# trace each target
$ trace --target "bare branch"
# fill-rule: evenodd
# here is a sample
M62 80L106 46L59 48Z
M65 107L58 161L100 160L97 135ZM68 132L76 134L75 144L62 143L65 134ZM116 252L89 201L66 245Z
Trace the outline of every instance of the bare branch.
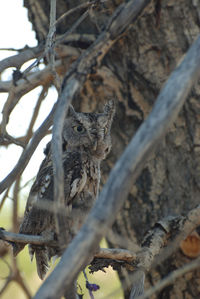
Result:
M66 31L68 32L66 32L60 37L56 40L55 45L59 44L60 43L65 40L68 36L68 35L72 34L75 30L84 20L88 15L89 14L87 9L80 18L71 26L69 30Z
M10 86L11 86L11 82L9 81L4 82L0 81L0 92L9 92Z
M11 144L15 144L24 148L25 147L25 143L22 140L22 138L15 138L10 135L6 132L5 131L4 135L0 135L0 144L3 145L7 146L7 145Z
M108 259L119 260L128 261L130 262L136 259L136 254L131 252L128 250L123 249L119 249L115 248L116 249L104 248L100 248L98 252L94 255L95 258Z
M137 297L139 299L143 299L148 298L165 287L172 283L179 277L183 275L188 272L192 271L196 269L200 266L200 257L193 261L174 271L170 273L167 277L160 281L154 286L147 291L146 291L144 295Z
M34 88L40 85L45 85L46 83L51 81L52 79L51 69L49 65L44 69L33 73L26 77L29 82L29 84L26 83L28 82L24 79L20 79L17 83L17 85L14 90L16 94L20 92L21 96L28 92ZM71 46L63 45L56 45L55 49L57 53L58 57L64 58L70 56L72 56L72 58L76 58L81 54L80 50L75 48ZM12 81L8 81L4 82L0 81L0 92L9 92L12 86ZM66 70L68 66L65 67L65 66L61 60L57 60L55 64L56 70L59 73L64 73ZM23 75L26 76L30 70L38 63L38 59L35 62L24 71ZM69 36L69 41L74 39L78 39L82 37L80 35L76 35L74 36ZM84 37L89 39L93 40L93 36L89 37Z
M8 124L9 117L12 111L22 96L31 90L35 88L40 85L46 85L50 84L53 80L52 72L51 71L51 67L48 65L44 70L36 72L27 77L29 84L23 79L19 80L18 82L18 86L14 87L11 82L9 86L8 85L9 91L9 95L7 100L3 108L3 117L1 125L1 134L5 133L5 129L7 122ZM63 61L59 60L55 63L56 70L58 73L62 73L66 70L67 66L67 63L63 65Z
M16 242L20 243L27 244L44 245L49 245L53 247L56 246L57 243L51 238L48 239L48 238L41 236L28 235L15 233L10 232L3 230L5 229L0 229L0 239L10 242Z
M82 9L87 8L95 3L97 1L88 1L90 2L83 3L69 10L59 17L60 18L56 20L55 24L56 26L62 22L64 18L69 17L69 15L70 15L77 11Z
M2 208L6 199L8 196L10 189L11 188L8 188L3 196L3 197L0 204L0 212Z
M53 84L56 86L57 90L61 90L60 89L61 84L60 79L56 71L55 64L55 41L56 27L55 22L56 24L56 0L51 0L50 11L50 25L49 30L46 41L45 49L45 53L46 57L50 64L52 73L53 74L55 83Z
M45 50L45 54L48 58L48 54L52 51L52 47L54 42L54 37L56 29L55 23L56 21L56 0L51 0L50 5L50 23L49 30L46 41Z
M34 299L43 298L59 298L65 289L70 286L80 270L86 265L90 256L94 251L99 241L106 232L108 226L111 226L125 199L132 185L142 169L148 157L177 115L185 100L192 86L200 76L200 36L185 56L182 62L171 75L160 94L150 115L141 126L135 135L119 160L116 164L111 173L108 180L85 223L66 251L65 251L59 264L46 280L37 293ZM79 90L80 79L78 80L75 75L66 82L68 83L64 88L63 93L68 90L66 102L60 97L60 104L65 112L72 97L72 89L74 94ZM59 146L61 133L56 140L57 143L54 149L54 155L57 150L60 154L62 149ZM61 114L61 120L56 128L61 132L63 123L64 115ZM131 4L138 4L138 1L128 1L129 10ZM73 88L69 90L70 82ZM79 60L80 66L82 61ZM59 280L55 279L59 276ZM58 183L60 181L54 180Z
M18 269L17 268L17 272L14 278L14 279L20 286L26 295L28 299L31 299L32 297L32 296L26 284L25 283L25 282L20 273Z
M40 108L43 100L44 100L48 90L49 86L48 84L47 86L43 86L42 90L40 94L36 105L34 109L30 123L27 131L26 138L26 144L28 143L32 136L33 132L33 128L39 113Z
M12 281L12 277L10 275L6 280L6 281L2 287L0 291L0 296L2 296L4 292L7 288L8 287L10 282Z
M0 73L4 71L6 68L13 67L20 68L23 64L31 59L35 58L40 56L43 50L43 47L41 46L37 46L37 47L25 49L19 53L10 57L4 59L0 61Z
M14 168L10 173L0 184L0 194L13 183L17 176L21 174L27 165L32 155L37 147L39 143L46 134L48 130L52 123L52 121L56 106L56 104L55 103L50 113L42 124L34 134L30 142L27 146L26 148L23 152L18 162Z

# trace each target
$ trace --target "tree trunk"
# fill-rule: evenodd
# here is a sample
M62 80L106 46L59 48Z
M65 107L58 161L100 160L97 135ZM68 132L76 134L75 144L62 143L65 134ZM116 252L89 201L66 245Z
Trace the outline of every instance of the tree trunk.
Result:
M141 16L130 28L113 46L104 58L101 65L94 74L90 75L83 87L81 94L76 98L75 105L85 111L97 110L110 97L117 99L117 111L113 127L113 151L103 166L104 173L102 183L134 133L150 112L156 98L164 83L183 55L199 34L200 26L200 0L194 0L170 0L157 0L150 3ZM200 173L200 123L198 119L200 108L199 100L200 92L200 84L195 85L178 117L152 155L130 192L122 211L116 218L116 222L113 227L114 234L108 234L108 241L116 247L123 247L127 240L140 243L146 231L159 220L166 216L184 214L199 203L200 187L199 177ZM122 1L106 1L96 5L89 10L89 15L77 28L75 32L81 34L98 35L115 9ZM199 280L200 276L199 269L180 278L172 285L162 290L157 298L198 298L200 294ZM28 8L29 18L36 33L38 43L42 43L46 37L49 29L49 0L24 1L24 5ZM149 273L146 286L152 285L173 270L188 262L188 258L179 251ZM57 36L64 34L86 9L81 9L64 19L57 27ZM87 1L57 0L57 18L68 10ZM90 45L89 39L80 39L76 41L71 41L69 45L84 50ZM121 276L124 280L126 288L125 293L130 292L131 281L126 271L122 271Z

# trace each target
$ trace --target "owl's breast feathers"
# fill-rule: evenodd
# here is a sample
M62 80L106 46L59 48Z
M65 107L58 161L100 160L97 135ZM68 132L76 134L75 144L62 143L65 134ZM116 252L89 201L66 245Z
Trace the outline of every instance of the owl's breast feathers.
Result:
M87 156L78 152L64 152L63 155L64 181L64 186L65 202L72 210L71 217L79 217L79 228L85 217L92 205L97 195L99 170L97 165L93 165ZM53 168L51 156L47 154L40 167L38 174L30 192L24 215L24 219L20 227L19 233L37 235L42 235L46 230L55 232L53 205L54 198L53 194L54 190L53 183ZM13 251L16 256L23 247L20 243Z

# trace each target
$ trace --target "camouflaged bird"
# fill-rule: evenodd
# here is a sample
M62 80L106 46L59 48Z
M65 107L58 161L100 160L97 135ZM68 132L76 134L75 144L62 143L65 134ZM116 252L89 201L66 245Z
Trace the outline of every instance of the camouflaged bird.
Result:
M110 151L111 147L111 140L110 131L115 111L114 102L110 101L105 105L103 113L77 113L71 105L65 121L62 135L63 141L63 154L62 154L64 173L64 185L65 203L70 213L71 224L67 233L69 234L69 241L74 237L80 228L89 212L98 194L100 177L100 163L107 155ZM32 187L28 198L23 221L20 227L19 233L35 235L50 236L56 241L58 239L56 234L55 221L51 203L53 204L54 199L53 194L54 190L53 183L53 174L51 142L49 142L44 152L46 156L41 165L35 181ZM29 252L32 260L35 253L38 276L43 279L48 269L48 265L51 257L63 254L58 247L38 246L29 244ZM15 256L24 248L23 244L15 243L13 250Z

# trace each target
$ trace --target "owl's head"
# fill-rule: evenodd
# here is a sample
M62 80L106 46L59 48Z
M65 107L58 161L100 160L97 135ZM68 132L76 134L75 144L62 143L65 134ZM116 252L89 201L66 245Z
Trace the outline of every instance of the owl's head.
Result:
M63 138L66 145L67 150L81 150L88 153L94 157L101 160L105 158L110 151L111 147L111 140L110 131L115 111L114 101L108 101L104 107L104 111L101 113L82 113L76 112L72 106L69 107L69 111L65 123L63 131Z

